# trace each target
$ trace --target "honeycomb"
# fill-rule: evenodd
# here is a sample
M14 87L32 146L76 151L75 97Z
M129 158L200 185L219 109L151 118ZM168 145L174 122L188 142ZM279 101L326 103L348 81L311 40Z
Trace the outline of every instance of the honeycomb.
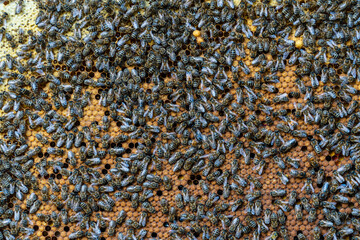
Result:
M211 173L216 172L220 175L233 170L232 161L238 159L240 166L236 174L245 179L250 175L261 183L261 187L248 183L242 193L233 187L229 196L224 198L224 184L217 184L215 180L209 181L200 168L197 172L180 167L179 171L174 171L174 164L168 164L168 158L159 157L149 164L147 172L162 179L157 188L147 188L153 195L148 200L154 208L154 213L148 212L139 202L137 207L133 207L134 201L117 197L117 193L126 191L125 187L104 194L116 201L110 212L102 208L91 213L85 228L81 229L84 216L70 207L72 200L62 201L62 189L65 184L69 187L68 192L77 196L81 194L65 173L79 171L80 166L88 167L85 161L81 162L81 148L60 146L65 153L59 156L49 153L46 149L55 147L58 141L42 127L27 128L24 136L29 149L35 149L41 145L42 150L27 160L33 160L33 165L28 170L37 180L37 184L29 188L22 201L13 196L4 204L6 208L16 210L16 206L20 206L21 211L28 214L29 226L34 232L30 234L21 232L15 236L19 239L75 239L73 234L82 230L89 234L99 230L99 234L82 236L78 239L122 239L119 234L125 235L132 231L136 237L144 229L147 234L136 239L176 239L172 223L184 228L187 234L179 235L181 239L205 239L202 232L189 227L192 223L185 214L195 214L190 203L185 203L183 207L178 206L176 199L179 194L185 196L184 189L188 190L190 196L194 196L198 203L206 204L211 195L205 194L200 185L204 181L208 183L210 193L216 194L220 199L214 203L219 209L222 204L233 204L241 198L245 203L236 211L232 211L230 207L220 212L221 217L231 220L239 218L241 225L251 225L247 221L250 214L253 221L264 217L265 208L275 212L287 205L291 191L297 192L296 205L302 205L303 218L298 220L296 209L292 206L285 212L286 220L283 225L288 233L289 239L316 239L312 231L321 221L327 219L321 207L316 207L315 220L309 221L309 214L301 200L305 198L313 205L312 196L304 191L307 179L311 179L314 193L320 193L323 185L316 185L316 177L320 167L326 174L325 181L330 182L334 179L338 169L347 164L354 164L350 157L341 155L341 150L324 148L320 153L316 153L311 143L315 131L320 125L305 122L304 117L296 118L296 103L305 106L307 102L302 94L297 98L289 93L300 91L296 83L298 66L286 65L284 71L277 71L276 76L280 79L271 84L276 88L274 92L257 89L262 95L256 104L271 100L271 114L266 114L258 107L253 111L246 106L243 116L244 120L254 115L262 127L274 132L278 131L277 124L284 124L285 120L274 116L270 125L265 117L281 110L286 110L286 115L297 121L297 130L303 130L308 137L296 137L288 133L280 132L284 143L296 138L297 144L289 152L277 154L284 160L288 157L299 160L297 170L306 173L306 177L291 177L290 170L296 168L289 164L283 169L270 157L265 157L263 173L259 175L260 164L254 164L256 158L261 158L252 144L257 143L242 134L236 139L242 143L244 149L251 149L250 160L252 164L245 164L244 157L237 157L235 151L226 152L223 164L217 168L212 169ZM89 126L92 136L91 141L85 139L81 141L81 146L87 151L93 147L99 151L114 148L124 148L124 154L106 154L99 164L90 167L99 173L98 177L91 175L94 179L116 178L115 166L119 163L119 159L128 159L139 153L138 149L149 144L152 151L156 152L158 144L168 145L177 139L166 140L160 134L169 132L164 124L160 124L156 118L146 118L146 125L160 128L150 134L148 139L143 138L129 139L116 143L112 141L121 134L132 136L122 129L126 120L114 120L109 106L102 106L103 99L110 89L106 84L95 86L85 84L78 94L82 100L88 91L90 98L83 110L83 116L74 122L74 134ZM14 14L17 2L0 2L1 10L9 13L6 31L15 36L19 27L36 32L41 30L34 24L39 13L48 2L40 2L25 1L21 14ZM254 81L261 70L261 66L253 66L252 52L247 46L251 39L244 38L245 58L236 57L231 65L240 67L241 61L249 67L250 73L246 74L239 68L237 81L228 65L224 70L233 85L226 89L217 97L219 102L229 94L236 96L238 88L250 83L245 81ZM89 69L83 60L77 70L71 71L68 65L55 59L51 63L51 74L68 85L72 77L81 77L83 73L98 83L111 77L109 72L98 69L95 65ZM280 239L287 239L281 235L281 228L267 224L268 230L255 236L258 227L251 227L250 233L246 234L237 239L277 239L271 234L278 234ZM121 210L127 213L126 219L138 223L146 212L146 224L139 230L124 222L116 225L115 234L109 234L110 220L116 220ZM196 29L189 34L196 38L197 46L188 46L182 49L185 55L190 56L199 48L204 58L205 50L201 44L206 41L204 30ZM262 211L260 215L246 213L250 202L245 199L256 190L261 190ZM359 201L355 194L347 194L348 203L336 203L337 212L351 216L352 208L359 208ZM211 235L218 230L226 230L224 220L218 219L215 225L208 216L196 220L200 226L208 225ZM15 58L20 45L11 48L9 41L0 41L0 59L5 59L7 54ZM141 84L142 94L150 96L158 85L148 75ZM34 214L29 213L29 208L26 203L32 193L36 193L42 204ZM162 213L161 199L166 199L171 207L176 208L177 213L174 221L170 221L169 214ZM343 88L339 84L319 81L319 87L312 89L315 96L324 93L324 86L331 86L338 92ZM294 28L287 39L294 40L294 48L310 52L314 50L303 47L304 37L295 37ZM53 104L50 108L69 121L73 115L67 106L58 108ZM170 72L159 74L166 86L172 84L173 76ZM191 144L182 144L174 151L184 153L197 144L194 140ZM178 105L179 110L169 111L171 116L180 119L182 113L190 110ZM50 96L46 100L50 102L55 91L47 83L41 89ZM221 25L217 24L219 42L229 37L229 33L221 30ZM286 93L290 96L287 102L275 103L274 97ZM173 102L168 93L158 96L170 108ZM64 93L67 103L76 102L73 90ZM222 120L228 117L225 109L213 111L214 115ZM286 190L285 197L272 197L271 192L279 189ZM64 208L69 218L74 217L74 221L65 224L61 218ZM28 71L23 75L27 78L41 78L40 74ZM257 28L253 23L255 19L247 19L248 28L254 33ZM18 143L13 140L8 140L8 133L3 131L1 138L8 144ZM72 164L66 153L71 150L75 153L76 164ZM108 117L110 121L108 131L100 130L104 128L103 116ZM327 239L329 228L321 227L321 239ZM220 136L226 141L234 136L231 131L227 131ZM315 168L307 157L311 153L320 166ZM104 148L103 139L106 134L110 135L109 148ZM277 174L282 171L289 180L285 185ZM174 69L181 60L181 56L177 56L175 61L170 63L170 68ZM116 43L123 38L122 33L118 32L111 40ZM311 86L311 78L305 75L302 79L306 86ZM220 149L204 149L203 155L213 154ZM203 135L215 132L209 126L201 130ZM43 135L50 143L44 144L37 138L37 134ZM48 162L45 175L40 167L45 158ZM340 76L346 76L341 66L337 66L336 73ZM7 91L9 80L3 79L2 91ZM45 118L46 112L42 109L35 111L41 118ZM163 176L170 178L171 188L167 189ZM118 70L127 68L130 72L135 68L124 63ZM350 116L338 119L339 123L347 124ZM221 121L211 123L215 129L221 129ZM346 225L353 226L349 221L338 226L338 231ZM262 3L246 1L253 8ZM40 214L57 216L42 220ZM359 101L358 93L351 95L353 101ZM356 83L349 83L359 92L360 85ZM73 36L74 26L64 36ZM91 32L84 28L81 33L84 37ZM265 56L268 61L275 60L268 52ZM215 211L213 206L205 209L206 213ZM280 2L271 1L270 6L279 6ZM316 107L324 109L324 103L317 103ZM359 235L355 227L352 240ZM5 122L9 112L2 111ZM130 174L121 175L121 180L128 178ZM100 187L92 181L87 187L91 186ZM237 8L243 1L234 1ZM61 163L61 167L52 167L57 162ZM109 14L108 10L104 8L101 13ZM182 133L175 136L182 141ZM229 177L228 181L235 184L235 180ZM59 54L59 49L53 51L55 56ZM331 101L332 107L336 107L336 101ZM130 1L126 1L128 10L131 5ZM51 196L58 200L45 200ZM146 104L145 111L150 110L150 106ZM190 132L191 138L195 138L195 133ZM57 191L53 185L57 185L61 189ZM119 111L123 118L127 114ZM237 101L236 97L228 105ZM351 103L343 103L348 108ZM63 78L65 72L70 76ZM239 79L244 79L245 83L241 83ZM27 85L24 89L32 90ZM6 228L2 227L3 236ZM8 217L1 216L2 221ZM87 192L88 197L93 195Z

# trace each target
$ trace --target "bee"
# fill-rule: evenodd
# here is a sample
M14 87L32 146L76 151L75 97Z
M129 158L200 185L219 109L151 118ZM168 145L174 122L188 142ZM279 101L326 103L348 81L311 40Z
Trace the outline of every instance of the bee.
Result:
M181 209L184 208L183 197L181 194L178 194L175 196L176 206Z
M319 227L317 225L314 229L313 227L312 233L313 239L316 240L320 240L321 238L321 231Z
M131 206L135 209L138 207L140 202L139 201L139 195L136 191L136 193L132 194L131 199Z
M69 239L75 239L84 237L86 234L85 232L80 230L80 231L73 232L69 235Z
M270 192L270 195L273 197L282 197L286 195L287 193L287 191L283 189L276 189L278 190L274 190Z
M28 158L30 158L40 153L42 149L41 148L40 146L36 147L34 149L30 149L27 153L28 154L26 154Z
M99 213L98 213L96 214L95 215L96 219L97 219L98 224L100 227L101 228L107 228L107 222L105 218Z
M311 198L312 196L312 203L315 208L316 208L320 206L320 202L319 195L317 194L312 194Z
M254 184L255 188L260 189L262 188L262 185L259 180L255 178L250 175L248 175L247 179Z
M21 155L28 149L28 145L26 144L24 144L22 145L16 149L14 153L16 157L17 156Z
M38 198L36 194L33 192L29 195L29 196L26 202L26 207L29 208L31 207Z
M206 215L209 219L212 224L215 225L218 223L218 218L213 212L209 211L206 213Z
M74 142L75 136L73 133L69 133L67 136L66 142L65 146L67 147L65 148L69 150L72 146Z
M124 153L125 151L125 149L121 147L113 147L115 148L110 148L108 151L109 154L113 156L116 155L120 155Z
M302 138L307 138L308 136L306 132L302 130L293 130L295 131L291 131L292 136Z
M208 185L204 180L200 180L199 183L201 188L204 193L204 194L208 194L210 191L210 189Z
M301 205L297 204L295 206L295 215L297 220L302 220L303 216Z
M163 197L160 201L161 210L163 214L168 214L169 212L169 205L168 201L164 198Z
M48 154L52 154L55 155L60 156L64 154L64 150L57 148L49 147L48 149L47 147L47 152Z
M46 202L47 201L49 200L49 191L47 187L48 186L43 186L43 188L41 190L41 194L42 200Z
M319 169L317 173L317 175L316 182L318 186L323 184L325 176L325 171L323 169Z
M118 225L120 226L124 221L125 223L126 216L127 218L127 213L123 210L121 210L117 216L116 221L117 225Z
M112 211L113 208L112 207L108 202L101 200L97 202L97 205L102 209L105 211L109 212Z
M102 147L106 149L110 147L110 143L111 137L109 134L105 134L102 138L101 143L102 143Z
M319 167L318 160L319 159L316 159L311 153L307 155L307 159L310 163L311 166L315 168L318 168Z
M348 203L349 201L350 200L346 197L339 194L337 194L333 196L333 198L336 202L343 203Z
M316 139L312 139L310 142L311 145L314 149L317 154L319 154L323 151L322 150L319 145L317 140Z
M309 212L308 221L309 222L314 222L316 219L316 209L315 208L311 208Z
M288 185L286 184L290 181L289 180L285 175L285 174L279 171L276 173L279 178L280 178L281 182L285 185Z
M326 220L320 220L319 222L319 226L322 227L333 227L334 225L334 223L330 221Z
M58 186L55 182L53 178L49 178L48 180L51 187L52 191L56 192L60 192L60 188Z
M274 156L273 159L276 164L282 169L286 169L284 168L286 167L284 161L279 157L278 156Z
M115 229L117 224L117 222L113 220L112 219L109 223L108 231L108 235L110 236L114 236L116 231Z
M120 143L126 142L129 138L129 137L130 136L121 134L119 135L118 135L113 138L113 142L117 144Z
M278 219L278 215L274 212L272 212L270 216L270 223L272 228L275 229L277 228L279 224Z
M156 211L154 207L148 202L144 202L143 204L142 202L142 208L148 212L154 214L152 213L156 213Z
M106 116L103 116L102 120L103 124L102 126L102 130L107 132L108 131L110 127L110 123L111 123L109 118L105 115Z
M298 239L301 240L306 240L307 239L303 233L298 233L297 236Z
M331 227L329 230L324 236L326 236L325 240L326 239L327 240L334 239L332 238L336 237L335 235L337 230L335 229L337 228Z
M69 223L68 213L66 209L61 209L60 213L59 214L59 215L61 219L61 220L65 225Z
M290 151L291 149L297 145L297 141L294 139L292 139L286 142L280 147L280 151L283 153Z
M288 94L286 93L282 93L284 94L281 94L277 96L274 97L273 100L274 103L282 103L287 102L289 101Z
M171 207L169 211L169 222L174 222L176 215L176 213L177 211L175 207Z
M143 185L145 188L149 188L154 189L159 188L159 184L155 182L144 182Z
M259 216L261 213L262 209L262 205L261 200L257 199L255 202L254 207L254 212L256 216Z
M349 236L349 235L353 234L354 230L353 229L346 226L344 227L343 228L339 230L337 234L341 237Z
M42 204L43 203L39 200L35 200L31 207L30 206L29 213L32 214L33 214L37 212Z
M307 180L306 180L304 185L301 190L302 192L305 188L305 192L308 194L312 193L311 192L313 193L315 191L312 185L312 180L311 178L307 178Z
M94 136L98 138L100 138L100 128L97 123L98 122L94 121L90 124L90 129Z
M81 131L80 131L76 134L75 138L74 145L77 149L78 148L81 146L84 136L84 133Z
M311 208L311 206L308 199L305 197L304 197L300 199L303 207L307 212L309 212Z
M80 206L86 215L89 216L91 215L92 211L88 204L84 202L82 202L81 201Z

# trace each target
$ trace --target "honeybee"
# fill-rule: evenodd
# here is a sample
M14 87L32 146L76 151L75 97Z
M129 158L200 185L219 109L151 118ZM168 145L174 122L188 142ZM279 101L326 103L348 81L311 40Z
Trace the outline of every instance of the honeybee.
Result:
M109 223L108 231L108 235L110 236L114 236L116 231L115 229L117 224L117 222L113 220L112 219Z
M81 238L85 236L85 232L80 230L81 231L78 231L74 232L69 235L69 239L74 239Z
M295 206L295 215L297 220L302 220L303 216L301 205L297 204Z
M117 216L116 221L117 225L121 225L125 220L126 216L127 218L127 213L123 210L121 210Z
M272 212L270 216L270 220L271 226L273 229L277 228L279 223L278 222L278 217L276 213L274 212Z
M287 191L282 189L277 189L279 190L274 190L270 192L270 195L273 197L282 197L286 195Z
M285 185L289 182L289 180L286 176L286 175L279 171L276 173L278 175L282 183Z
M26 202L26 207L29 208L30 208L37 199L38 198L36 194L33 192L29 195L29 196Z
M42 204L43 203L39 200L35 200L31 207L30 206L29 213L32 214L33 214L37 212Z
M310 222L314 222L316 219L316 209L315 208L311 208L309 213L308 220Z
M307 155L307 160L310 162L311 166L315 168L319 167L318 159L316 159L311 153Z

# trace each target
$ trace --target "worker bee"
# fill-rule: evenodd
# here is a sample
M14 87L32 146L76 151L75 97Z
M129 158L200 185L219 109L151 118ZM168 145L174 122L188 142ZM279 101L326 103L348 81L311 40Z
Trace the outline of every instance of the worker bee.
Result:
M113 220L112 219L109 223L108 231L108 235L110 236L114 236L115 234L115 230L117 222Z
M112 211L113 208L112 207L108 202L101 200L97 202L97 205L102 209L105 211L109 212Z
M216 216L215 215L213 212L209 211L206 213L206 215L209 219L212 224L216 225L218 222L218 217Z
M278 103L287 102L289 101L288 95L289 94L285 93L274 97L273 100L274 103Z
M74 239L81 238L85 236L85 232L80 230L80 231L73 232L69 235L69 239Z
M181 209L184 208L183 197L181 194L177 194L175 197L175 199L177 207Z
M289 181L289 180L286 176L286 175L279 171L275 174L277 174L277 177L278 175L280 179L283 184L286 185Z
M314 240L318 240L321 239L321 231L319 227L315 227L312 231L313 238Z
M39 200L35 200L31 207L30 206L29 213L32 214L33 214L37 212L42 204L43 203Z
M280 151L284 153L289 151L294 147L297 145L297 141L294 139L292 139L286 142L280 147Z
M346 197L339 194L337 194L333 196L333 199L337 202L344 203L348 203L349 201L350 200Z
M121 210L118 214L116 220L117 225L121 225L125 220L126 216L127 218L127 213L123 210Z
M311 207L311 206L308 199L305 197L304 197L300 199L301 201L301 203L304 209L308 212L310 211Z
M273 197L282 197L286 195L287 191L282 189L277 189L279 190L274 190L270 192L270 195Z
M274 156L273 159L276 164L282 169L286 169L284 168L286 167L284 161L279 157L278 156Z
M134 209L138 208L138 207L140 203L139 198L139 194L136 192L132 194L131 197L131 205L133 209L134 207Z
M36 194L34 192L30 194L26 202L26 207L29 208L30 208L37 199L38 198Z
M318 166L318 161L311 153L307 155L307 159L314 168L317 168Z
M64 154L64 150L57 148L50 147L48 148L47 149L47 153L50 154L56 155L60 156Z
M323 184L325 175L325 171L323 169L319 169L317 173L317 175L316 182L318 186Z
M311 178L307 178L307 180L306 180L304 185L301 190L303 191L305 188L305 192L308 194L313 193L315 191L312 185L312 180Z
M169 222L173 222L175 220L176 214L177 211L175 207L171 207L169 211Z
M301 205L297 204L295 206L295 215L297 220L302 220L303 216Z
M60 188L58 186L55 182L53 178L49 178L48 180L51 187L52 191L56 192L60 192Z
M315 208L311 208L309 212L308 221L309 222L314 222L316 219L316 209Z
M310 142L311 145L314 149L317 154L319 154L323 151L322 150L319 145L316 139L313 138Z
M301 239L302 240L306 240L307 239L303 233L299 233L298 232L297 237L299 240Z
M277 228L279 223L278 220L278 215L274 212L272 212L270 216L270 220L271 226L274 230L275 229Z
M153 214L154 213L156 212L155 208L148 202L144 202L143 204L142 202L142 208L148 212Z
M163 214L168 214L169 212L169 206L168 201L164 198L163 197L160 201L161 210Z

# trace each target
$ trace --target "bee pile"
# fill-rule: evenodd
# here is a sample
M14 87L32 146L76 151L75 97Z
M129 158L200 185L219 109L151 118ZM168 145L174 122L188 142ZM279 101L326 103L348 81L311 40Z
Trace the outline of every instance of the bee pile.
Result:
M310 1L280 0L275 1L231 0L206 1L192 0L71 0L39 0L35 2L38 13L34 16L35 28L10 30L9 24L16 15L24 14L25 2L19 0L12 12L7 12L8 1L0 2L0 41L7 49L0 60L0 80L4 88L0 95L0 183L0 239L12 240L19 239L117 239L121 240L150 239L298 239L360 239L360 113L359 109L360 73L360 1Z

